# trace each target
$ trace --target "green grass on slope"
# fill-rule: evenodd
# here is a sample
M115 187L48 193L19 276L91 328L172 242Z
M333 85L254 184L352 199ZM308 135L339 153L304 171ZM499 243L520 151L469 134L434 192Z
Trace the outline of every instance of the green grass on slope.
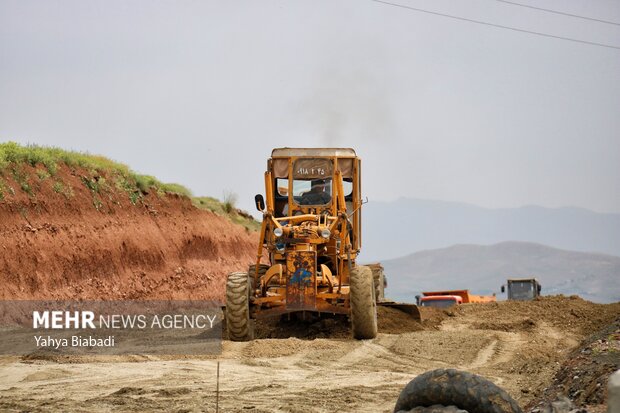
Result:
M250 215L246 212L236 209L231 201L221 201L212 197L195 197L191 200L195 206L201 209L209 210L219 215L228 217L232 222L243 226L249 231L260 231L261 223L257 221Z
M151 176L139 174L131 170L125 165L101 156L65 150L59 148L30 145L23 146L13 142L0 143L0 173L4 175L8 171L13 174L16 181L21 184L24 190L31 195L29 190L23 187L29 185L21 183L26 182L26 176L19 176L24 173L19 166L24 163L36 167L41 164L45 169L37 169L37 176L42 180L51 177L55 177L60 164L65 164L70 168L79 167L89 170L93 176L106 172L114 176L114 184L121 189L131 192L138 191L145 193L151 188L155 188L159 192L169 192L191 197L191 191L178 184L169 184L163 183Z
M37 184L48 179L53 180L52 189L70 199L73 195L73 188L56 175L62 164L72 168L84 168L89 172L89 176L82 176L81 181L93 194L93 206L98 209L102 206L101 196L113 187L125 191L133 204L140 202L143 196L153 190L159 195L172 193L191 198L194 205L202 209L208 209L220 215L228 217L232 222L243 226L249 230L257 230L261 226L249 214L236 210L230 200L221 202L214 198L206 197L194 198L188 188L176 183L163 183L153 176L138 174L125 165L101 156L49 147L30 145L23 146L14 142L0 143L0 201L10 194L14 195L16 189L10 186L5 178L11 176L24 192L31 197L35 197ZM23 165L27 164L35 168L35 174L31 176Z

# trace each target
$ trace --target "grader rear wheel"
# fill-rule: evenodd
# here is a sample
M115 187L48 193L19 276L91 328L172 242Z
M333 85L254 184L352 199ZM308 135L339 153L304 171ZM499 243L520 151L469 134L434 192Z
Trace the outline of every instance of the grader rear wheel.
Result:
M265 264L259 264L256 280L258 280L269 270L270 266ZM256 265L252 263L249 267L248 275L249 274L251 280L254 280L254 276L256 269ZM278 278L273 277L269 282L269 285L277 285L278 283Z
M253 326L249 310L249 295L251 291L251 282L247 272L234 272L228 275L226 290L226 308L225 315L228 334L231 341L247 341L253 339Z
M259 278L265 274L269 268L269 265L263 264L259 264L258 271L258 278ZM254 277L256 266L257 265L253 264L249 266L249 270L248 273L250 277Z
M371 339L376 337L377 333L377 318L374 283L372 273L369 267L362 266L358 266L352 269L350 276L350 293L351 315L351 321L354 339Z
M375 291L375 298L377 302L384 301L385 297L384 296L384 292L385 278L384 271L383 267L379 264L369 264L368 266L372 272Z

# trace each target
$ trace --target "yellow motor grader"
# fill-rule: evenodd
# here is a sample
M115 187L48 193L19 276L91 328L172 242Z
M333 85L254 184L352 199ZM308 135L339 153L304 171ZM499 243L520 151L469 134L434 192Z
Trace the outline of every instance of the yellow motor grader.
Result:
M226 290L226 322L229 338L234 341L252 340L254 319L295 313L303 317L310 314L344 314L350 317L354 337L358 339L373 339L377 333L377 303L400 308L419 319L418 307L385 301L375 293L384 289L374 285L383 277L374 277L371 268L355 263L361 248L361 161L352 148L279 148L273 150L265 174L266 196L255 195L256 208L264 214L256 262L245 272L234 272L228 275Z

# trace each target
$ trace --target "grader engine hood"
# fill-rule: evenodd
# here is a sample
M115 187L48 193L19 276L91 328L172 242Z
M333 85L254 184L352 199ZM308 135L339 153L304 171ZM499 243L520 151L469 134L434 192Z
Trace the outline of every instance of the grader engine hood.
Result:
M289 251L286 255L286 266L287 270L286 283L286 307L290 310L310 310L315 308L316 304L316 283L317 261L317 255L315 251Z

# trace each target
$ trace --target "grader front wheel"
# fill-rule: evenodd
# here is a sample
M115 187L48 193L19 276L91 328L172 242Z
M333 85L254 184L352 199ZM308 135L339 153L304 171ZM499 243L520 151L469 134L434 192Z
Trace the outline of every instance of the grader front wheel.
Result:
M376 337L377 333L377 322L376 303L374 293L374 282L371 270L365 266L357 266L351 271L350 278L350 290L351 320L354 339L371 339Z
M231 341L247 341L253 339L253 326L250 318L249 305L249 298L251 282L246 272L234 272L228 275L226 290L226 306L225 315L228 334Z

